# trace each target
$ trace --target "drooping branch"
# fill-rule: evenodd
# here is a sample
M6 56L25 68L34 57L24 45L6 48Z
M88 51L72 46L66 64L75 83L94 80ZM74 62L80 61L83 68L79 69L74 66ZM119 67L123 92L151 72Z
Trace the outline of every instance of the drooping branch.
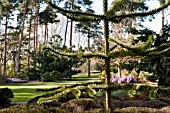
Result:
M64 56L78 58L91 58L95 57L102 58L103 59L109 57L107 56L103 53L97 53L87 52L83 52L81 51L76 53L70 52L63 52L57 51L47 47L44 47L43 50L48 50L52 52L54 54Z
M165 53L170 52L170 45L169 47L160 51L157 51L148 53L148 56L163 56Z
M71 14L73 16L79 16L83 15L84 16L89 16L93 18L97 18L102 19L105 17L102 15L98 15L88 12L83 12L72 10L73 11L69 10L66 10L60 7L59 7L50 1L51 2L48 2L50 6L56 9L61 13L65 15L66 14Z
M136 47L134 47L130 45L128 45L124 43L120 42L117 40L113 38L109 38L109 41L111 41L115 43L123 48L127 49L127 50L135 52L135 51L138 52L136 51L140 52L138 51L142 52L143 50L143 52L147 50L145 49L148 49L150 47L154 40L154 35L153 34L148 37L148 41L144 44Z
M123 59L123 57L132 56L132 57L136 56L140 56L144 57L144 56L148 57L153 56L163 56L166 54L164 53L170 52L170 44L169 46L164 44L162 45L161 45L158 47L154 49L153 48L147 49L141 52L141 51L138 52L134 51L130 51L126 49L123 49L123 48L120 50L111 52L109 55L110 58L115 59L113 58L118 58L122 57Z
M115 13L111 8L107 13L107 14L106 18L110 21L115 22L115 18L117 18L117 20L116 21L120 19L120 20L130 17L137 17L138 16L139 17L152 15L158 13L162 10L166 8L170 5L170 0L168 0L168 2L167 3L163 5L158 8L153 9L153 10L142 12L137 12L127 13L123 12L119 14L115 14Z
M99 18L88 16L76 15L76 16L68 14L64 14L63 12L63 15L72 20L82 22L87 22L91 21L92 22L93 21L94 22L102 20Z

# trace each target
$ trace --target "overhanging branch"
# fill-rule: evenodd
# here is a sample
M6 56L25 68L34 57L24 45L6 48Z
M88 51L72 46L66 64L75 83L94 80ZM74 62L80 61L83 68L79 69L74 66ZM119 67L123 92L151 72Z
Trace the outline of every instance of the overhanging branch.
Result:
M158 8L153 9L153 10L142 12L136 12L128 13L126 14L125 12L121 14L116 15L115 12L111 11L113 10L107 12L106 16L108 20L114 22L115 20L115 18L120 19L125 18L123 19L130 17L141 16L139 17L146 16L147 16L155 14L161 11L166 8L170 5L170 0L168 0L168 2L167 3L163 5Z
M85 52L81 52L75 53L69 52L65 53L67 52L62 52L56 51L50 48L43 48L43 50L48 50L54 53L55 54L63 56L71 57L78 58L94 58L92 57L106 58L107 56L103 53L97 53L87 52L89 53Z
M71 15L76 16L80 15L93 17L101 19L105 18L104 17L103 15L95 15L97 14L83 12L77 11L66 10L62 8L57 6L58 5L53 4L50 0L50 2L48 2L50 6L56 9L60 12L65 15L66 14L73 14Z

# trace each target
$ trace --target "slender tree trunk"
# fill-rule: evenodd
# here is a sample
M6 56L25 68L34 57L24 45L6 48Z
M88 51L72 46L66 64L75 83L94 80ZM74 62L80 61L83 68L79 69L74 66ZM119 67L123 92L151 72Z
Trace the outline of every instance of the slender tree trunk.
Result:
M87 43L88 51L90 51L90 39L89 34L87 38ZM88 76L90 79L90 67L91 69L90 62L91 62L89 58L88 60Z
M36 20L34 16L34 37L33 35L34 39L33 37L33 42L34 52L36 49Z
M68 18L67 18L65 31L64 44L63 46L65 47L66 45L67 34L68 24Z
M38 0L38 6L35 8L37 9L36 16L36 53L37 53L39 49L38 38L38 28L39 24L38 26L39 20L38 21L39 16L39 12L40 4L40 0Z
M111 99L110 101L111 96L110 83L110 58L108 57L106 58L105 59L105 73L106 71L105 78L106 92L106 113L110 113L111 103ZM109 36L109 22L106 18L104 21L104 36L106 41L105 44L106 48L105 46L105 54L108 55L109 55L109 44L108 40ZM106 15L108 8L108 0L103 0L104 15Z
M6 63L7 49L7 40L6 42L7 38L7 29L8 21L8 17L6 15L5 26L5 30L4 43L4 57L3 68L3 72L2 76L6 77L4 76L6 76Z
M21 32L19 37L18 48L17 58L17 62L16 66L17 64L16 71L19 72L20 72L21 65L20 62L20 58L21 46L23 35L24 28L25 22L25 18L27 11L27 5L26 4L28 3L27 0L26 0L25 9L23 13L22 22ZM24 1L23 0L23 2L24 2Z
M45 27L44 32L45 30L44 34L45 32L44 37L44 44L48 43L47 42L47 24L46 22Z
M163 8L162 13L162 29L164 29L164 22L165 18L164 14L165 10Z
M30 19L29 28L29 32L28 45L28 51L29 49L28 58L28 68L30 68L30 52L31 46L30 42L31 38L32 24L32 16Z
M91 61L92 60L88 59L88 77L90 78L91 77L90 72L91 68L90 70L91 66L90 65Z
M47 23L46 30L46 43L48 43L48 25Z
M73 27L73 21L71 19L70 32L70 49L72 49L72 39ZM72 11L74 8L74 0L70 1L72 2Z

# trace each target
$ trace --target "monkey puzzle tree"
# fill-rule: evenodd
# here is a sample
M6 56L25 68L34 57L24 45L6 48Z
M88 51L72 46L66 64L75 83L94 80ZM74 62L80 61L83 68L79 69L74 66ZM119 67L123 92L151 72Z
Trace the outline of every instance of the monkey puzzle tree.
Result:
M110 108L111 102L110 98L111 94L110 85L110 63L111 59L120 58L118 57L135 56L151 56L162 55L166 52L170 50L169 44L165 43L161 45L155 47L151 46L154 40L154 35L152 34L148 37L148 41L146 43L139 46L134 46L134 47L118 41L113 38L109 38L109 22L117 23L121 22L124 19L131 17L146 16L154 14L161 11L162 9L167 8L170 4L170 0L165 4L161 6L160 7L149 11L141 12L131 12L121 11L122 7L127 6L125 5L131 1L132 0L120 0L115 2L109 10L108 9L108 0L103 0L103 14L99 15L88 12L82 12L73 10L71 11L63 9L58 6L53 2L49 1L48 3L54 8L58 10L61 13L71 19L75 21L81 21L85 22L92 21L90 22L102 20L104 24L104 31L105 47L105 51L101 53L97 52L88 52L88 53L80 51L77 53L62 51L56 51L52 49L48 48L42 48L45 50L50 50L54 53L53 54L71 57L75 57L82 58L82 57L89 58L95 57L104 59L105 61L105 77L106 97L106 112L110 112ZM114 47L110 47L110 46L111 41L112 42L116 44L122 48L118 50L114 50Z

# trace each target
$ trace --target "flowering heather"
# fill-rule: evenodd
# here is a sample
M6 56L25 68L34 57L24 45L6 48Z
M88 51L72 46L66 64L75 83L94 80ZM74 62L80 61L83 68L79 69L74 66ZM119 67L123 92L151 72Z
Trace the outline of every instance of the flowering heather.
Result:
M117 84L124 83L135 83L137 81L135 77L132 75L126 76L124 75L120 76L112 75L110 79L111 83L119 83Z

